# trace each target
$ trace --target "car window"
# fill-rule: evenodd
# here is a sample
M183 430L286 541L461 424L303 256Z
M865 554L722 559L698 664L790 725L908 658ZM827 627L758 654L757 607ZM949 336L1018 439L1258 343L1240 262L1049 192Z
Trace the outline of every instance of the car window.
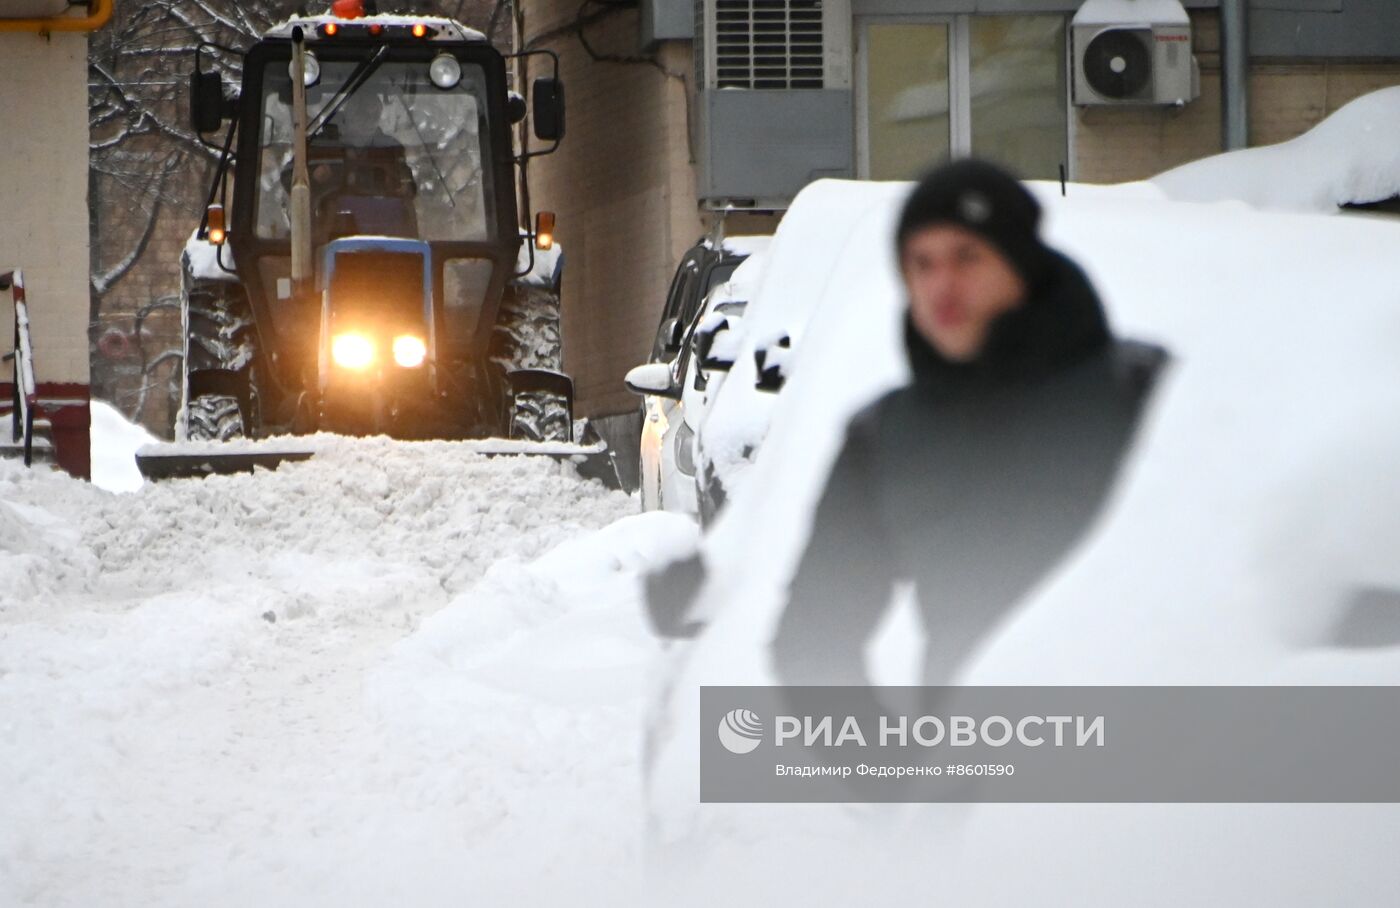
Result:
M712 267L706 275L704 284L696 294L686 300L686 309L682 316L687 323L693 321L697 316L704 300L708 297L712 290L729 279L743 259L733 259L720 262Z
M699 278L698 266L693 259L687 259L682 264L673 280L653 344L652 361L662 361L671 359L674 351L667 351L662 331L669 320L679 317L687 299L694 294Z
M682 317L687 301L696 295L695 290L699 277L699 269L697 264L692 260L684 263L679 270L671 289L663 319Z

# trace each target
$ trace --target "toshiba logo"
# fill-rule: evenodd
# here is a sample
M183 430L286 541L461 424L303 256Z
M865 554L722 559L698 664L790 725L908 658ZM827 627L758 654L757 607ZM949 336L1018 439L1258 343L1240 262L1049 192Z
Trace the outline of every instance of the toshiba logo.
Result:
M1153 36L1157 42L1170 42L1185 43L1190 41L1189 35L1170 35L1158 34Z

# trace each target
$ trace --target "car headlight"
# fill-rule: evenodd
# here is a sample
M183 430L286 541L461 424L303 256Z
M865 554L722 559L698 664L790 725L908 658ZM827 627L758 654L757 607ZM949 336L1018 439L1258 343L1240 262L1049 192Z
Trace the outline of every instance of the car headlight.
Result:
M461 81L462 71L460 62L450 54L440 54L433 59L429 66L429 72L430 78L434 85L441 89L446 90L454 87Z
M414 368L422 365L426 357L426 346L422 338L411 335L401 335L394 339L392 347L395 362L400 366L406 368Z
M374 362L374 346L368 337L357 333L345 333L333 337L331 351L333 360L338 367L354 370L364 370Z

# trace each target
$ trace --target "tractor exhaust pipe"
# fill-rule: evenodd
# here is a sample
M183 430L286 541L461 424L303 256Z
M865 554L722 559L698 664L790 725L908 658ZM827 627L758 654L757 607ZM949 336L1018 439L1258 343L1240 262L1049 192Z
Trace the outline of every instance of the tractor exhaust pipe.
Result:
M289 215L291 250L291 277L299 295L304 294L312 277L311 212L307 152L307 125L305 75L305 47L303 30L299 26L292 29L293 174L289 200Z

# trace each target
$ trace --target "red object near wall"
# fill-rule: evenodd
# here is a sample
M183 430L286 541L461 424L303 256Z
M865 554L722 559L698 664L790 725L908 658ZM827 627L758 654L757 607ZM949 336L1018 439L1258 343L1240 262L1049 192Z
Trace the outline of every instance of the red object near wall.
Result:
M61 469L78 478L91 480L90 424L90 386L76 383L40 382L36 387L38 400L36 416L50 420L55 461ZM12 382L0 383L0 432L8 434L11 430L10 404L14 387Z

